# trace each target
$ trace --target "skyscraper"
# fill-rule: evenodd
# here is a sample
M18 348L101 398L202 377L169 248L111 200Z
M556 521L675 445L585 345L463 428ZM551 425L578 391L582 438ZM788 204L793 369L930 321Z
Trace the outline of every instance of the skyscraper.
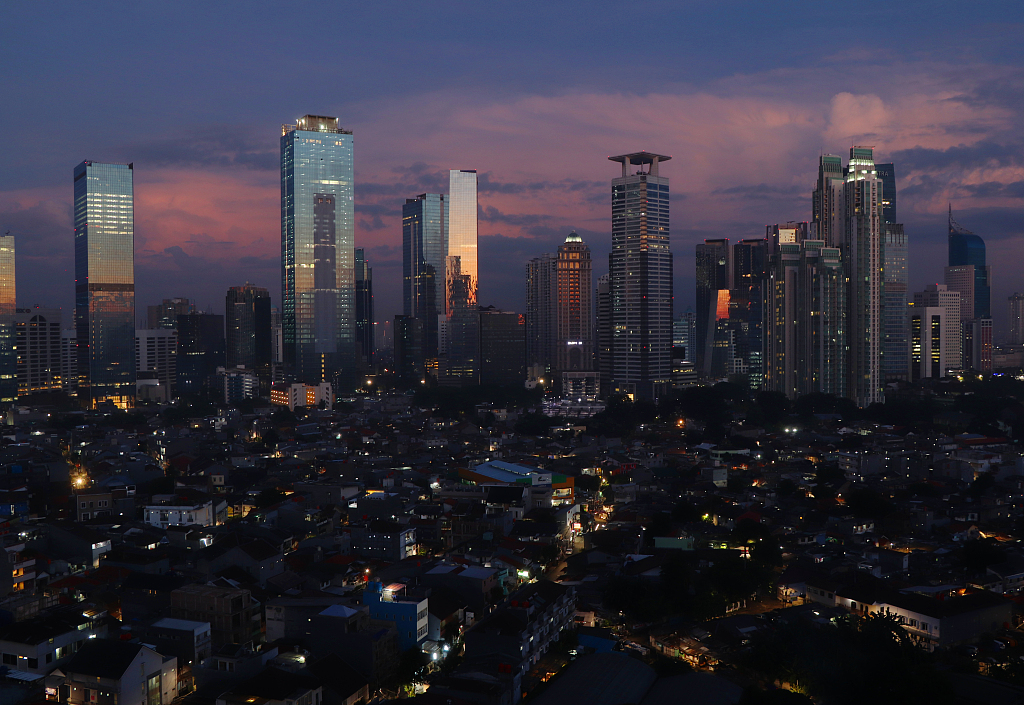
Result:
M175 329L177 321L177 316L196 312L196 308L187 298L177 297L170 299L165 299L159 304L147 306L147 329Z
M733 271L731 264L732 253L727 239L712 239L696 245L696 312L694 353L690 358L695 362L698 375L705 379L711 376L712 358L712 350L718 317L719 290L730 290Z
M1012 345L1020 345L1024 344L1024 295L1015 292L1012 296L1008 297L1008 323L1009 331L1007 342Z
M960 316L961 312L960 293L944 285L930 284L922 291L914 293L912 311L905 314L908 321L908 337L910 328L914 325L915 315L920 317L925 309L939 309L944 313L939 320L942 330L934 335L925 331L929 341L941 341L941 348L934 362L940 365L939 372L935 375L932 370L921 370L922 358L918 357L907 362L908 366L905 375L916 374L920 377L943 377L948 369L956 369L961 366L962 340ZM915 342L908 342L908 355L912 355L915 350L920 351ZM932 318L928 318L926 322L931 325ZM919 339L922 334L919 330L916 334Z
M375 348L373 290L372 269L369 265L363 248L355 248L355 287L356 295L355 306L356 344L361 364L366 369L372 368Z
M546 253L539 257L529 260L526 266L526 326L525 330L526 342L526 365L538 372L539 377L544 378L551 374L557 365L556 361L558 345L558 287L559 265L558 256Z
M908 266L908 246L903 224L887 222L885 226L884 256L883 341L883 372L886 379L904 379L908 373L908 338L909 334L907 312ZM883 192L887 188L883 183Z
M991 317L990 302L990 270L986 262L986 245L981 237L962 227L951 216L951 206L949 212L948 261L949 267L964 266L974 266L973 318Z
M735 332L736 344L735 354L741 362L751 389L760 389L763 382L763 312L767 261L768 243L766 239L747 239L737 242L733 248L733 287L730 297L730 324Z
M943 352L949 345L945 337L948 331L946 323L947 311L940 307L931 307L914 305L908 308L909 334L908 357L908 376L911 381L918 381L923 378L942 378L948 366L948 360L944 359Z
M247 283L243 286L231 287L227 292L225 300L225 338L226 342L225 363L228 368L243 367L256 373L260 382L260 393L268 397L272 380L272 350L271 299L267 289Z
M846 321L848 358L846 367L848 376L847 393L860 407L884 400L882 370L884 241L882 202L883 187L874 164L872 147L851 147L849 163L844 170L840 158L833 155L820 156L818 181L813 194L813 227L817 238L827 246L841 248L843 265L848 286L846 301L848 312Z
M74 169L75 272L76 280L76 322L78 350L78 396L85 407L92 408L107 400L122 409L134 406L136 377L135 362L134 209L133 164L107 164L85 161Z
M403 314L422 321L423 339L420 349L425 358L436 358L438 354L437 315L445 313L445 261L448 249L448 198L442 194L423 194L407 200L403 206Z
M896 223L896 187L895 166L891 163L884 164L875 164L876 172L883 185L882 196L883 224L889 224Z
M948 221L948 266L945 271L945 281L949 288L960 292L961 298L962 364L964 368L985 372L991 372L991 335L992 331L990 301L991 270L986 261L986 249L984 241L981 237L962 227L953 219L950 206Z
M282 125L281 147L282 279L282 314L284 361L303 382L337 381L336 388L348 388L354 384L355 339L354 272L353 136L351 131L340 128L336 117L307 115L298 119L296 125Z
M846 363L845 298L847 293L840 248L826 247L821 240L805 240L801 242L783 242L771 256L767 283L765 383L767 389L784 393L791 398L812 393L823 393L846 397Z
M556 368L559 373L593 371L593 340L592 263L590 249L576 232L572 231L558 248L557 261L557 333Z
M206 313L195 313L179 316L177 322L178 338L176 366L176 392L179 397L198 397L210 391L210 382L218 367L225 366L225 339L224 316Z
M398 376L410 381L422 378L424 374L423 335L424 324L422 320L411 316L397 315L394 318L394 359L395 369Z
M14 319L17 360L17 396L62 389L61 369L62 355L61 339L62 319L61 310L35 307L17 309Z
M612 248L609 259L612 347L612 390L654 400L671 385L672 365L671 357L672 339L673 268L670 240L669 178L659 175L659 165L672 157L643 151L608 158L621 164L621 176L612 180Z
M0 404L9 404L15 402L19 392L18 377L18 355L15 330L16 296L15 238L6 234L0 236Z
M479 314L477 310L478 286L478 243L477 170L450 170L448 252L445 267L445 284L448 344L447 355L441 375L441 383L455 386L475 384L478 376L479 362Z
M479 373L481 385L521 386L525 379L525 318L517 313L497 310L492 307L488 307L479 311L480 352Z
M598 278L595 294L595 354L600 380L600 388L603 396L609 391L612 375L612 341L611 288L609 275L605 274Z
M696 336L695 328L696 324L696 315L691 306L673 321L673 348L682 348L682 358L685 362L694 363L693 347Z

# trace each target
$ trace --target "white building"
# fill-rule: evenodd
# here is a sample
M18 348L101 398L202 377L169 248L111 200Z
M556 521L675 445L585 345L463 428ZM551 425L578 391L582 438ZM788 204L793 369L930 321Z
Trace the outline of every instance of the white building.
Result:
M919 307L935 307L943 309L942 330L942 373L938 376L943 376L948 369L960 369L963 363L962 354L962 332L961 327L963 299L960 292L946 285L932 284L926 287L924 291L914 293L912 309Z
M172 395L176 374L176 356L177 332L173 329L137 329L135 333L136 355L136 368L138 372L155 372L160 384L165 386Z
M175 498L160 504L145 506L145 523L165 529L169 526L194 525L211 526L216 523L216 511L212 500L203 500L195 502L180 502L181 498Z

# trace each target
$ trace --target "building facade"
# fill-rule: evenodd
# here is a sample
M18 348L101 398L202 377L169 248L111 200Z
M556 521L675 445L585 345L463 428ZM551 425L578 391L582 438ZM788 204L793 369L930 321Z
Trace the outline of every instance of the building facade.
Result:
M521 386L526 379L525 366L525 321L523 316L514 312L505 312L488 307L479 311L480 351L480 385Z
M646 152L608 157L621 165L621 176L612 180L612 249L609 256L612 350L611 391L654 400L671 386L672 362L673 261L670 246L669 178L659 175L660 165L672 157Z
M78 355L78 396L84 407L95 408L100 402L110 402L121 409L134 406L136 377L134 347L135 311L134 254L134 193L132 164L107 164L85 161L74 169L74 200L77 351Z
M442 384L461 386L475 384L478 374L479 357L478 274L478 253L477 170L451 170L449 175L448 248L445 266L445 309L447 320L447 346L446 357L440 376Z
M448 250L448 198L443 194L423 194L407 200L403 206L403 314L421 321L424 335L423 352L425 358L436 358L438 354L437 315L445 313L445 262Z
M212 377L218 368L225 366L224 316L206 313L196 313L178 317L178 332L176 368L176 395L183 397L193 397L201 395L207 391Z
M340 379L349 387L354 381L355 337L354 268L353 136L351 131L340 128L336 117L305 115L294 125L283 125L281 138L282 296L283 358L300 380L310 383Z
M949 347L943 339L943 332L948 333L948 326L943 324L948 315L945 308L913 305L908 312L908 318L910 335L908 349L909 358L908 367L908 378L914 382L927 378L942 378L949 367L949 361L944 359L944 348Z
M1024 295L1016 292L1008 298L1008 336L1006 342L1012 345L1020 345L1024 344Z
M17 396L23 396L35 393L60 390L63 388L62 373L62 317L60 309L48 309L35 307L28 309L18 309L13 317L17 367Z
M356 347L361 369L372 369L374 360L375 344L373 290L372 270L366 258L364 248L355 248L355 323Z
M135 330L136 354L136 365L140 377L145 373L154 373L156 379L160 385L165 385L169 395L174 396L177 380L177 331L172 328L160 328L156 329L139 329Z
M0 236L0 404L12 404L19 394L19 381L18 377L19 363L16 347L15 317L16 311L16 278L15 237L6 234Z
M945 375L948 370L959 369L962 365L962 326L960 321L961 307L960 293L944 285L934 284L927 286L923 291L914 293L912 309L933 308L941 308L944 313L940 320L942 327L941 335L935 337L942 344L941 357L942 367L940 377ZM908 332L913 319L908 313ZM914 349L913 344L908 344L908 354ZM937 376L929 374L924 376Z
M247 284L241 286L231 287L227 292L225 299L225 365L230 368L243 367L256 373L259 378L261 394L267 395L272 381L272 350L271 301L268 289Z
M883 372L886 379L901 379L907 374L908 336L907 319L908 289L908 245L903 225L898 223L885 222L884 256L883 343ZM888 187L883 179L883 195L887 194ZM894 207L883 204L883 212Z
M594 371L593 350L594 346L593 331L592 264L590 248L574 230L559 247L556 266L557 299L556 312L556 370L560 373Z
M558 256L546 253L531 260L526 264L526 356L527 366L531 368L538 377L548 377L556 366L556 357L558 329Z
M718 315L719 292L730 290L733 270L731 263L731 252L728 239L712 239L696 245L696 311L694 353L691 357L694 361L699 375L703 378L711 377L712 359L712 352Z
M189 299L181 297L165 299L159 304L147 306L147 329L175 329L177 322L177 316L196 312L196 308Z

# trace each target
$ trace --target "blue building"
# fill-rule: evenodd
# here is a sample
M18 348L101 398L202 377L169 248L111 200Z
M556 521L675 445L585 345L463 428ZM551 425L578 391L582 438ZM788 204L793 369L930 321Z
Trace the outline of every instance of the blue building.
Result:
M414 198L407 199L403 207L403 311L405 316L421 321L423 328L423 358L436 358L438 353L437 316L445 313L445 263L448 247L448 200L444 194L422 194Z
M363 604L368 606L371 618L394 623L398 632L400 649L404 651L419 647L428 634L428 599L409 596L405 594L405 584L396 583L385 586L378 582L368 583L367 589L363 593Z
M984 240L979 236L962 227L952 219L950 206L949 218L948 253L948 263L949 267L974 266L973 299L973 319L987 318L991 316L990 303L990 269L986 263L986 248Z

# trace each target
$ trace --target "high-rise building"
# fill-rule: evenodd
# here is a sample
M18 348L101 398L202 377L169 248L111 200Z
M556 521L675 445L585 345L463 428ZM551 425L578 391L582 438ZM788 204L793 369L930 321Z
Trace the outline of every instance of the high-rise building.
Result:
M558 256L546 253L531 260L526 264L526 327L527 365L537 370L541 378L550 375L557 365L558 335Z
M224 316L206 313L196 313L178 317L177 328L178 338L176 366L176 392L179 397L198 397L209 391L210 382L218 367L225 367L225 351Z
M437 358L438 352L437 315L445 313L445 262L448 251L448 198L442 194L423 194L407 200L403 206L403 315L414 317L422 322L424 339L422 350L425 358Z
M894 164L889 163L875 165L878 178L882 181L882 198L883 224L896 224L896 181Z
M78 356L78 395L84 407L94 408L102 402L110 402L121 409L134 406L136 379L134 341L135 318L134 253L134 197L132 164L107 164L85 161L74 169L74 201L77 352Z
M688 307L685 311L673 321L673 346L676 350L674 358L680 353L679 359L689 363L694 363L692 349L696 335L695 329L696 321L696 315L692 307Z
M577 372L593 370L593 340L592 263L590 249L576 232L572 231L558 248L557 263L557 335L556 368L558 372Z
M771 255L767 285L765 387L785 394L791 398L813 393L847 396L845 301L847 291L840 248L826 247L821 240L805 240L801 242L785 242L780 244L777 252Z
M609 275L605 274L598 278L595 294L595 356L600 379L600 388L605 395L609 389L612 372L612 343L611 288Z
M488 306L479 310L480 352L480 385L521 386L525 380L525 318L518 313L501 311Z
M340 128L336 117L305 115L294 125L283 125L281 141L282 219L282 313L284 361L302 382L338 381L335 390L354 386L355 337L354 272L353 136L351 131Z
M177 331L173 328L158 328L154 329L137 329L135 333L136 351L136 366L140 379L145 372L166 389L167 396L172 398L175 394L177 379Z
M927 308L936 308L944 311L940 321L943 327L940 335L937 339L941 341L942 347L938 361L942 364L940 374L925 373L918 367L914 368L921 377L943 377L948 370L961 368L962 362L961 300L959 292L944 285L930 284L922 291L914 293L912 309L919 312ZM912 367L921 363L920 358L916 361L909 361L906 374L910 374ZM912 313L907 314L908 331L914 320ZM908 354L917 348L911 342L908 346ZM930 317L926 322L931 326Z
M730 289L733 270L731 263L732 254L728 239L710 239L696 245L696 319L695 323L696 337L692 358L695 363L698 375L704 378L710 378L712 370L712 352L717 322L720 318L719 313L719 291Z
M282 317L280 309L276 307L271 307L272 364L277 365L283 363L283 334Z
M1020 345L1024 344L1024 295L1015 292L1012 296L1008 297L1008 322L1009 334L1006 342L1012 345Z
M424 325L421 319L405 315L395 315L394 320L394 358L395 370L399 377L409 380L415 380L423 378L425 371L423 350L424 338Z
M847 393L860 407L884 400L882 366L884 248L882 185L874 164L872 147L851 147L849 164L843 169L840 158L833 155L820 156L818 181L813 196L813 226L817 238L827 246L841 248L847 285Z
M813 226L807 222L793 221L766 226L766 238L768 255L770 256L778 253L780 244L802 243L804 240L811 239L811 229L817 230L817 226Z
M673 261L670 246L670 222L669 179L659 174L659 165L672 157L643 151L608 158L621 164L621 176L612 179L612 248L609 259L612 347L611 391L654 400L671 386L672 362Z
M15 239L13 235L0 235L0 404L10 404L16 401L19 392L18 379L18 363L15 328L16 296Z
M737 242L733 248L733 287L730 293L730 325L733 329L736 341L735 352L746 372L748 382L751 389L760 389L763 383L763 314L768 251L768 239L747 239Z
M477 308L479 277L478 262L477 170L451 170L449 184L448 253L445 265L445 292L448 335L447 355L440 375L442 384L458 386L477 384L479 365L479 316Z
M62 390L62 313L60 309L34 307L17 309L14 319L16 352L17 356L17 393L19 397L35 393Z
M75 328L66 328L61 331L61 377L63 390L70 395L77 395L78 372L77 332Z
M909 334L908 354L909 358L908 369L908 376L911 381L918 381L924 378L942 378L949 367L949 361L943 358L943 351L948 348L948 341L944 339L949 327L945 320L949 313L942 307L923 307L916 304L908 308Z
M196 312L196 308L188 298L178 297L164 300L159 304L147 306L147 329L174 329L177 323L177 316Z
M372 268L370 267L363 248L355 248L355 282L356 300L355 307L356 347L363 369L372 369L375 347L374 330L374 313Z
M908 275L908 245L903 225L898 223L885 222L884 264L883 325L884 333L882 366L885 379L903 379L908 373L908 337L909 333L907 313ZM888 188L883 180L883 193Z
M266 288L253 286L247 282L244 286L230 287L225 296L225 367L230 368L242 367L255 373L259 379L260 394L268 397L272 381L272 339L271 300L269 292Z
M962 364L964 368L984 372L991 372L991 356L992 328L990 303L991 289L991 268L987 265L985 243L981 237L962 227L953 219L950 206L948 221L948 266L945 271L946 283L949 288L959 291L961 295L961 327L963 335L962 352Z

